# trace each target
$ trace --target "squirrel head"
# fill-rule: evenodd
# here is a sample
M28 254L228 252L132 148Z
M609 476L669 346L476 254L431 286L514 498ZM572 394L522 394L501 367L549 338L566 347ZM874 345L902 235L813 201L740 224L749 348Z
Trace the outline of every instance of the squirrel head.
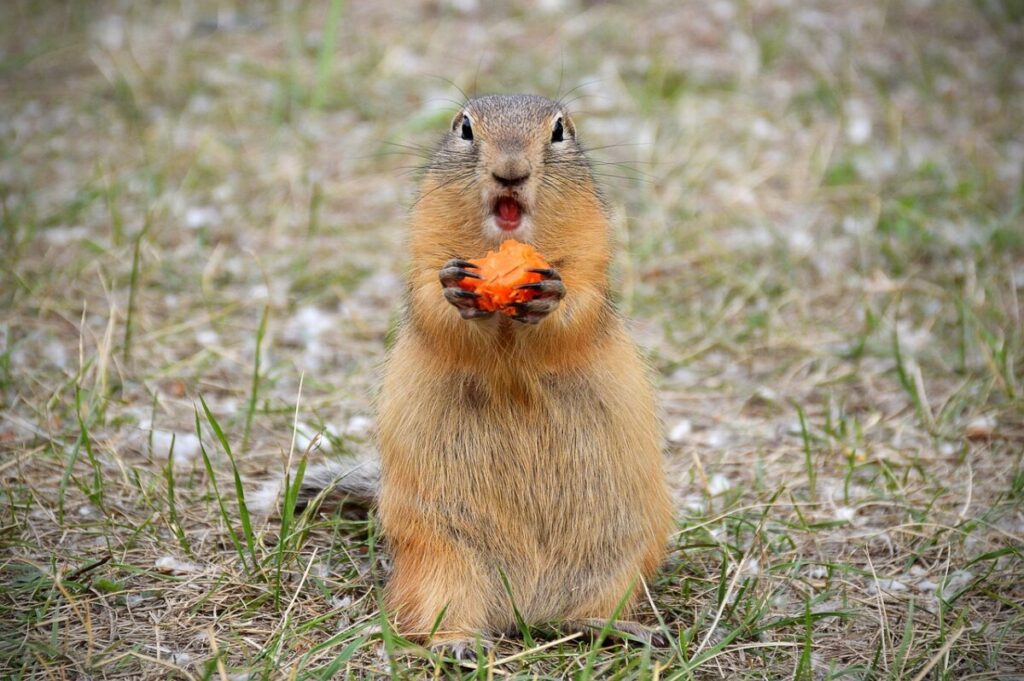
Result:
M431 200L457 204L465 219L451 228L470 231L460 236L498 243L509 237L528 243L558 230L559 220L576 212L582 202L599 202L587 158L577 141L574 123L562 103L534 95L489 95L469 100L453 119L428 166L422 196L432 195Z

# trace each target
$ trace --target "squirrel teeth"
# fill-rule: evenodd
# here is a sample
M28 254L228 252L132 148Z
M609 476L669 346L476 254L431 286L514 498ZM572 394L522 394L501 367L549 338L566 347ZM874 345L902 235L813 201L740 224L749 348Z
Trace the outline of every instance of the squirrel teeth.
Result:
M520 204L513 197L503 196L498 199L495 206L495 211L499 227L504 230L509 231L515 230L519 225L521 221L522 213Z

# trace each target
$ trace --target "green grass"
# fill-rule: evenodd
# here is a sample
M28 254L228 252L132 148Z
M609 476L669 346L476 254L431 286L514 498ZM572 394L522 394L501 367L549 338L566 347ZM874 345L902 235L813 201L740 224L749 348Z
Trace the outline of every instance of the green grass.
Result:
M63 677L279 678L908 679L1004 678L1024 670L1024 384L1024 243L1018 81L1019 2L857 3L627 5L608 3L545 9L371 4L326 1L277 6L134 6L122 16L107 5L12 2L0 9L0 531L0 677L17 679ZM665 649L621 642L607 627L592 640L521 622L517 637L482 641L467 661L402 639L381 604L389 556L372 520L290 512L270 524L250 510L253 488L287 469L285 508L296 498L307 466L326 454L371 452L373 399L404 293L404 226L419 164L461 97L457 89L566 95L615 215L617 299L655 372L667 435L666 464L679 510L667 560L641 592L637 618L671 639Z

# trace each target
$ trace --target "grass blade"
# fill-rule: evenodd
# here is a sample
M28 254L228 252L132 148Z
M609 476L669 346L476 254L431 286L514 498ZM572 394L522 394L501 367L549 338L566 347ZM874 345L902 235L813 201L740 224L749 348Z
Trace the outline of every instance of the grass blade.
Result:
M141 244L151 225L151 217L147 214L145 223L136 238L134 243L132 264L129 281L129 296L127 306L125 328L122 349L122 361L127 365L130 360L134 314L136 302L140 261Z
M793 681L803 681L813 679L813 670L811 657L813 649L813 621L811 617L810 603L810 599L805 599L804 620L804 631L801 654L794 672Z
M246 413L246 417L241 448L243 452L247 452L251 433L252 424L258 396L260 375L261 349L266 330L269 313L269 304L265 304L263 309L256 336L255 353L250 395Z
M200 452L218 504L220 514L228 533L230 539L238 554L244 568L247 572L251 571L246 559L245 552L229 517L223 498L220 493L215 474L202 438L202 430L198 410L195 410L195 427L199 441Z
M320 669L314 677L325 681L336 678L342 667L365 642L370 638L370 634L364 634L351 642L329 663Z
M107 515L104 504L104 482L102 469L93 451L88 427L81 415L81 390L76 386L75 391L75 400L76 414L80 430L80 437L86 453L87 458L93 470L93 477L92 488L87 494L89 499L105 516Z
M614 629L614 625L623 609L631 597L637 583L634 581L617 604L613 612L602 628L598 635L594 640L591 646L584 668L577 676L578 681L589 681L593 676L598 651L606 638Z
M341 0L331 0L326 23L323 30L322 39L318 56L315 86L310 103L312 109L317 110L322 108L326 100L331 67L336 45L337 31L340 20L343 5Z
M814 464L811 446L811 439L804 411L800 405L794 404L797 410L799 420L804 453L805 457L805 464L808 480L808 487L809 497L812 501L816 501L816 470Z
M533 648L535 644L530 632L529 628L516 605L510 582L504 570L499 567L498 570L502 583L507 594L513 611L515 621L527 647Z
M234 481L236 496L243 533L254 571L259 564L255 548L255 539L250 516L245 499L244 489L239 472L228 441L219 423L209 408L201 394L199 398L207 419L225 452L230 462Z
M294 480L291 479L291 471L286 471L284 485L284 496L279 538L275 553L275 591L274 595L275 607L279 609L282 585L281 581L286 551L297 549L297 542L293 539L296 535L292 528L295 506L307 466L308 454L308 449L301 458L295 472Z
M181 526L177 510L175 490L174 463L174 450L176 442L176 435L172 434L166 465L164 471L166 481L170 528L186 555L192 557L193 553Z

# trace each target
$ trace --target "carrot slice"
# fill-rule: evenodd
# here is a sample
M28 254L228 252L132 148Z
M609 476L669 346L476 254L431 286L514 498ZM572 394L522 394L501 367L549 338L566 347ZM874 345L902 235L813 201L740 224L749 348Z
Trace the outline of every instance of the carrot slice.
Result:
M520 285L539 282L543 279L540 274L528 270L533 269L546 269L551 267L532 246L510 239L503 242L497 252L489 251L484 257L468 260L479 267L474 272L480 275L481 279L466 278L460 281L459 286L465 290L475 291L481 295L478 302L480 308L489 311L500 311L508 315L518 314L514 303L524 302L534 297L537 292L527 289L518 289Z

